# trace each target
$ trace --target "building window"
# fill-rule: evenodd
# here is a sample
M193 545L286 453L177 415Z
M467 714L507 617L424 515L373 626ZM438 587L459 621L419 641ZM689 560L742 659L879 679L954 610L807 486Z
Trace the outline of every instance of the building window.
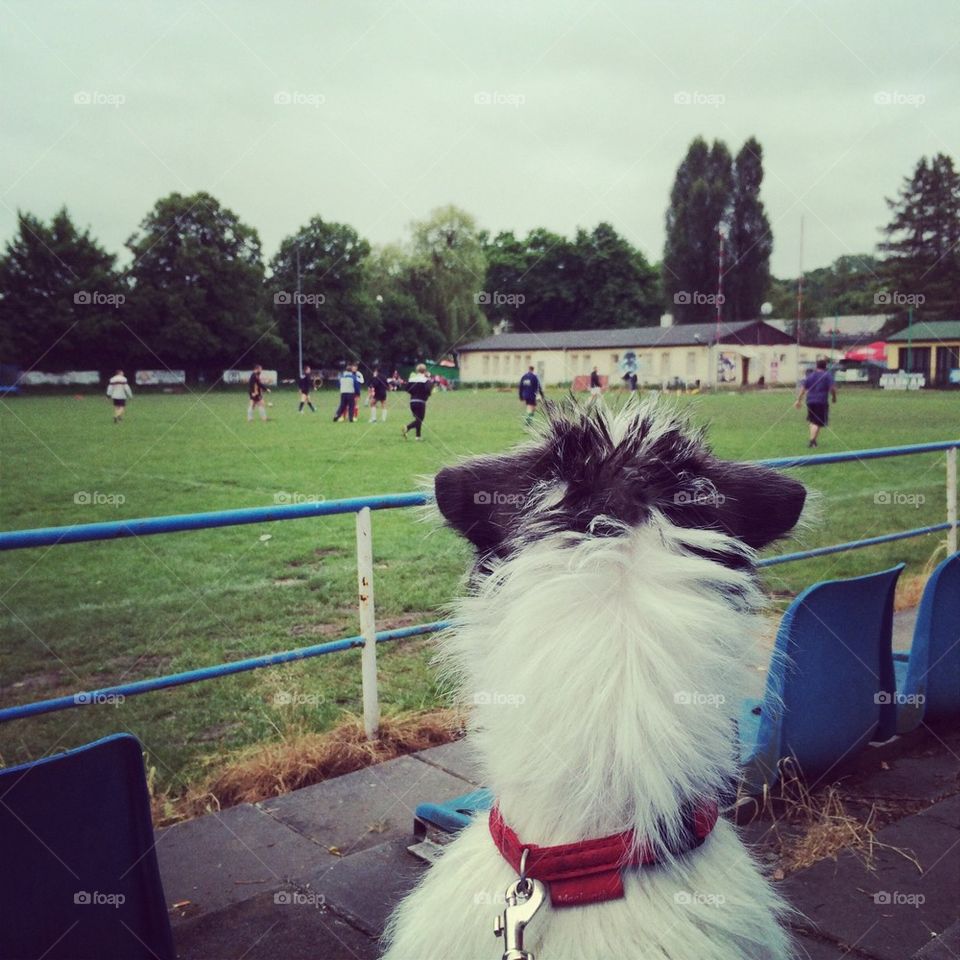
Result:
M611 354L611 363L614 370L617 366L619 361L619 354L613 353L615 354Z
M514 367L515 371L519 371L521 368L521 355L518 353L514 355Z
M585 369L591 369L591 354L583 354L583 364Z
M688 351L686 357L686 373L688 377L694 376L696 372L696 351Z
M525 358L525 365L528 369L532 364L532 355L526 355Z
M500 355L493 355L493 362L492 373L495 378L499 376L500 370Z
M488 354L484 354L482 358L482 368L484 377L489 375L490 361L490 357Z
M661 374L665 376L668 374L670 367L670 352L663 352L661 355Z

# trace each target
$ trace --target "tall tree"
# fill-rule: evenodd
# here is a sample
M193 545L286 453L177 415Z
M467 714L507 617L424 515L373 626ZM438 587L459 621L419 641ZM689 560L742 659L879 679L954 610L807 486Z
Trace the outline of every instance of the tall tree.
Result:
M486 260L474 217L452 205L435 209L427 219L413 224L412 248L414 281L414 293L421 309L435 318L446 341L446 350L453 349L462 342L482 336L489 330L486 318L480 307L480 298L484 291Z
M698 137L691 144L677 171L666 216L666 239L662 269L664 290L668 307L680 323L710 321L715 317L718 270L719 230L727 227L733 181L732 160L726 144L716 140L709 148L704 138Z
M258 233L206 192L186 196L176 193L160 199L140 224L140 229L126 243L134 259L129 270L131 311L136 323L132 325L141 345L141 363L185 368L190 375L274 360L283 348L263 307L264 270Z
M284 239L278 252L270 263L271 277L268 287L274 316L281 335L289 347L292 363L297 363L297 253L299 247L301 312L305 361L329 366L357 359L367 363L379 349L380 322L374 294L367 287L367 261L371 252L370 244L349 225L325 221L316 215L295 234Z
M129 314L122 283L114 268L115 258L90 236L89 230L79 232L64 206L52 218L49 225L30 213L18 212L17 234L9 241L0 260L0 361L42 370L103 369L121 361L123 353L115 339L119 313Z
M642 254L617 233L609 223L602 222L592 231L578 230L573 246L578 292L577 325L588 329L637 326L655 322L660 314L661 298L657 276Z
M732 320L751 320L760 317L760 307L766 298L770 283L769 261L772 249L772 237L769 223L759 194L763 177L762 146L752 137L744 143L735 160L733 174L733 193L729 234L730 246L730 265L724 272L725 315Z
M909 306L919 304L924 319L954 319L960 310L960 174L955 170L952 158L940 152L929 161L922 157L911 176L905 177L897 197L886 201L892 213L892 219L883 230L887 239L878 248L887 254L883 271L888 288L881 293L886 305L905 317Z

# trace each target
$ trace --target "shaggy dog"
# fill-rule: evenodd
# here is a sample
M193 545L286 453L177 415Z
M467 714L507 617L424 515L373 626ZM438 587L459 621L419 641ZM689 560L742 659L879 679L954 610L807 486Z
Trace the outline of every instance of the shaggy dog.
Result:
M777 917L786 909L759 872L731 824L721 819L701 843L690 837L691 810L726 797L737 775L735 719L750 678L749 660L762 600L755 578L755 551L787 533L796 524L805 500L804 486L770 469L717 460L683 419L660 404L630 404L616 414L597 404L551 411L541 437L507 454L477 458L440 471L435 482L436 503L446 521L474 545L478 554L467 597L457 604L454 627L442 638L440 659L473 709L469 737L504 824L527 846L547 847L625 834L622 863L643 848L657 863L622 867L622 895L583 905L557 905L553 889L526 933L524 947L539 960L733 960L787 957L791 948ZM497 848L490 819L482 814L452 842L412 894L398 906L387 929L388 960L488 960L504 956L504 941L493 938L493 924L518 873Z

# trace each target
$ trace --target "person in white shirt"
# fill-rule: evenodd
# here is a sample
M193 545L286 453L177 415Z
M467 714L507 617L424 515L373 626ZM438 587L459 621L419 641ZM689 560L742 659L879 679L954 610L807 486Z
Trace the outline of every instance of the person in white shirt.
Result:
M127 380L122 370L118 369L108 384L106 394L113 402L113 424L122 423L127 400L132 398L132 393Z

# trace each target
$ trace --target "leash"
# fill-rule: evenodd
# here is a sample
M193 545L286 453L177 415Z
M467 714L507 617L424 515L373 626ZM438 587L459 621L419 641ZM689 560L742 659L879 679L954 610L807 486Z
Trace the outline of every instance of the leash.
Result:
M520 878L509 885L505 893L506 909L496 919L494 933L505 941L502 960L535 960L533 954L523 948L524 932L549 895L551 905L558 908L584 905L622 898L624 894L622 871L629 867L653 866L665 862L665 855L646 837L638 843L632 830L601 838L551 846L524 844L503 819L498 806L494 804L489 816L490 833L500 853L518 872ZM684 856L702 844L717 822L719 811L716 801L701 800L687 805L684 818L684 836L665 846L667 855Z

